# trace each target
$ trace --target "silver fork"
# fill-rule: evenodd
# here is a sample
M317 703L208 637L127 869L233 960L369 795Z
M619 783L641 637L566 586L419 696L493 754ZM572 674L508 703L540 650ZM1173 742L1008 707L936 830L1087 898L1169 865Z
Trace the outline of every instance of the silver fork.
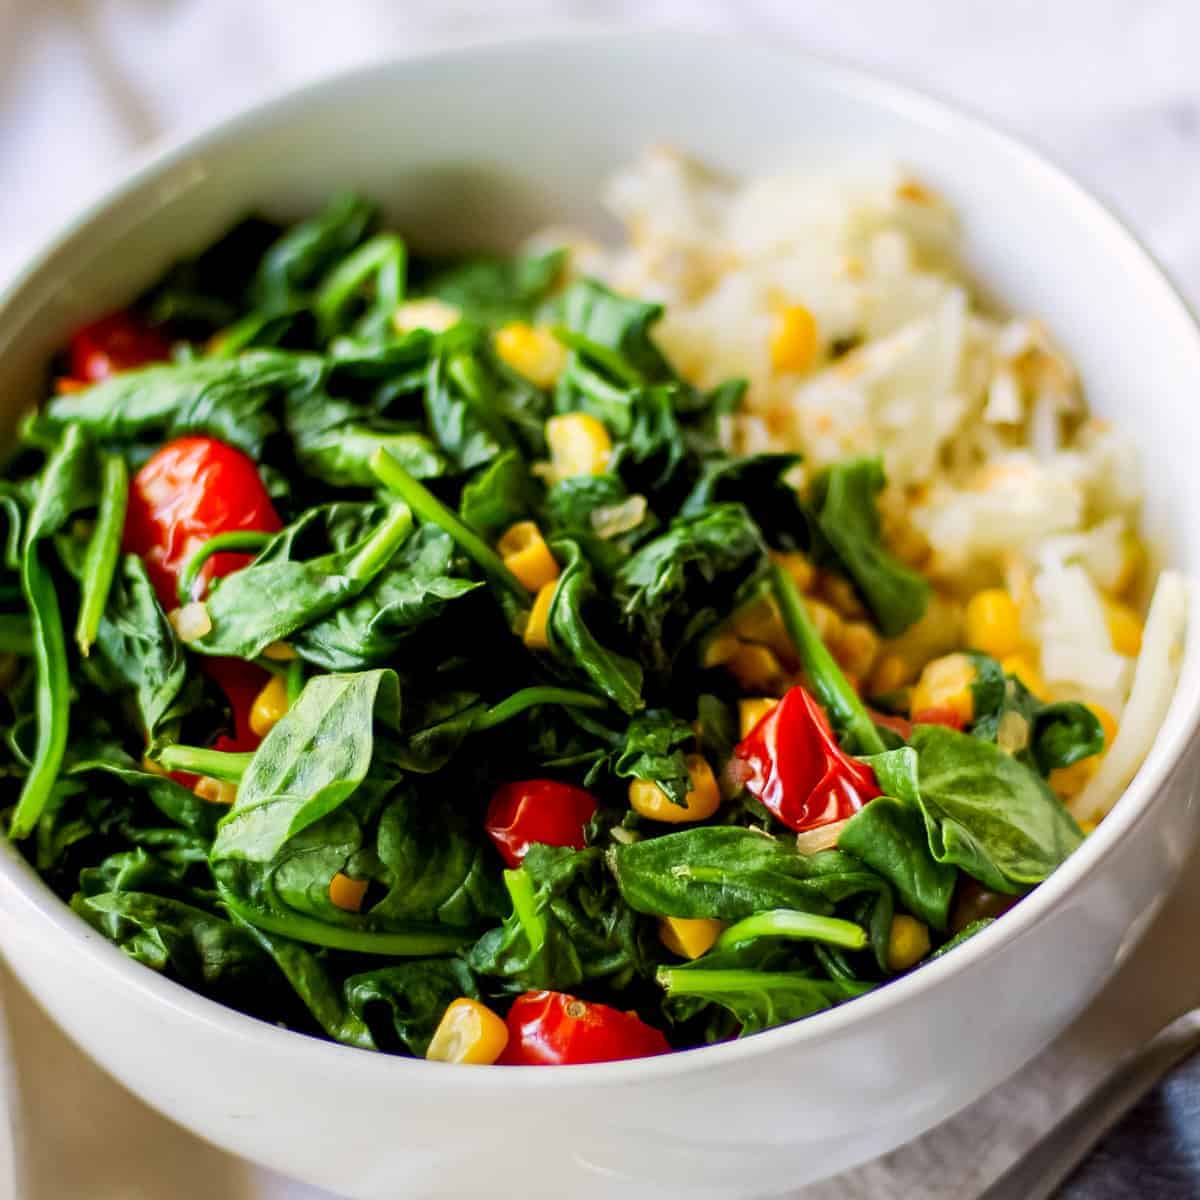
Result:
M978 1200L1048 1200L1103 1137L1172 1069L1200 1049L1200 1008L1195 1008L1172 1021L1143 1046L1130 1053L1015 1164L980 1196Z

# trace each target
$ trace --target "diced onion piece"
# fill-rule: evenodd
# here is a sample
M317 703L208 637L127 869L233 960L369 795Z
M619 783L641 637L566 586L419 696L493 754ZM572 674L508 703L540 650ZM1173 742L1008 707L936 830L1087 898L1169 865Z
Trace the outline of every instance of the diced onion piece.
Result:
M647 510L647 501L645 495L633 494L616 504L598 506L589 514L593 530L602 539L611 539L636 528L644 518Z
M804 854L814 854L835 847L842 831L850 818L830 823L796 834L796 846L799 853Z
M186 644L197 640L207 635L213 628L211 618L205 604L200 601L193 601L171 611L168 615L168 619L180 640Z

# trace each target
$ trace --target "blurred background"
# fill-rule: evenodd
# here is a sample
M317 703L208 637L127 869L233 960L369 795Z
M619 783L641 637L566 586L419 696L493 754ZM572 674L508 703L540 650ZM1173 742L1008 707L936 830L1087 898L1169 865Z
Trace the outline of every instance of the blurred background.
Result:
M779 39L875 68L972 108L1042 147L1116 207L1196 303L1200 301L1200 3L1194 0L759 0L316 0L0 0L0 286L42 236L100 192L145 144L194 129L288 86L365 61L489 39L623 27L668 27ZM153 1115L90 1066L7 980L3 989L22 1096L20 1111L29 1168L28 1200L314 1200L316 1193L236 1163ZM806 1200L934 1196L925 1183L936 1176L946 1198L972 1196L1110 1062L1114 1050L1145 1035L1179 1006L1177 963L1189 953L1195 914L1200 913L1200 872L1192 868L1191 881L1102 1000L1046 1057L964 1115L890 1159L804 1194ZM1096 1190L1078 1195L1128 1195L1128 1191Z

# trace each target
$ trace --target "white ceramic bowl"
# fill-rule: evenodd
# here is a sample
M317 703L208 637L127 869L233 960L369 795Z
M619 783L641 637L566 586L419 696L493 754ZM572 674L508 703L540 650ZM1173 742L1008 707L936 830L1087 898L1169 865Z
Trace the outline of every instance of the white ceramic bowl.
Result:
M1011 914L959 950L896 984L824 1015L736 1043L651 1060L545 1071L455 1069L345 1049L256 1022L204 1000L131 961L70 914L11 849L0 857L0 943L9 963L63 1028L127 1087L212 1142L306 1180L352 1196L488 1195L744 1197L782 1191L878 1155L931 1127L1017 1070L1079 1012L1132 947L1170 885L1200 824L1194 734L1200 708L1200 664L1192 638L1176 696L1153 751L1116 811L1057 874ZM667 140L735 171L761 171L847 153L901 160L948 197L963 216L971 267L1008 306L1044 317L1079 365L1094 409L1130 430L1146 464L1147 524L1175 566L1200 573L1200 476L1190 454L1200 434L1200 335L1163 276L1117 222L1064 175L1012 139L939 103L856 72L781 49L688 35L637 35L504 45L387 64L305 88L153 156L39 252L0 306L0 391L8 418L34 398L46 356L81 319L127 299L180 252L200 246L252 205L298 215L347 185L379 199L413 240L461 245L511 237L550 220L597 224L600 181L650 141Z

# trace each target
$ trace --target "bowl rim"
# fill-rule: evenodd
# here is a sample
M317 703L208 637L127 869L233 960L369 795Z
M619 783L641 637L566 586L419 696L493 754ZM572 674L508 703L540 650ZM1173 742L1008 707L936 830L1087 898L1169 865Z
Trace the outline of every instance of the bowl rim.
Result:
M275 122L293 108L317 107L343 90L366 86L395 72L435 70L443 63L477 59L483 69L513 51L621 53L646 46L719 45L735 53L787 58L834 96L853 96L871 107L896 113L917 125L952 127L992 153L1009 156L1025 173L1039 176L1065 208L1072 209L1109 254L1120 256L1141 294L1150 294L1174 338L1188 338L1200 366L1200 322L1164 267L1117 214L1044 151L965 106L878 71L809 49L792 40L761 35L643 29L632 31L586 31L474 41L451 48L393 54L288 85L212 121L159 140L132 155L124 168L89 191L89 200L44 236L0 293L0 328L12 319L12 309L61 248L172 167ZM574 1065L549 1072L524 1069L470 1073L474 1090L550 1087L571 1090L662 1079L760 1058L830 1036L916 999L1034 928L1139 826L1200 725L1200 670L1184 679L1196 646L1189 630L1181 672L1163 723L1172 726L1164 740L1161 728L1142 765L1108 817L1070 858L1011 912L944 957L848 1003L746 1038L642 1059ZM1 838L0 886L12 893L23 938L35 924L61 938L96 970L107 974L151 1004L220 1034L228 1043L252 1042L267 1051L311 1055L313 1067L379 1073L380 1083L429 1078L445 1064L358 1049L246 1015L142 966L90 927L46 885L7 837Z

